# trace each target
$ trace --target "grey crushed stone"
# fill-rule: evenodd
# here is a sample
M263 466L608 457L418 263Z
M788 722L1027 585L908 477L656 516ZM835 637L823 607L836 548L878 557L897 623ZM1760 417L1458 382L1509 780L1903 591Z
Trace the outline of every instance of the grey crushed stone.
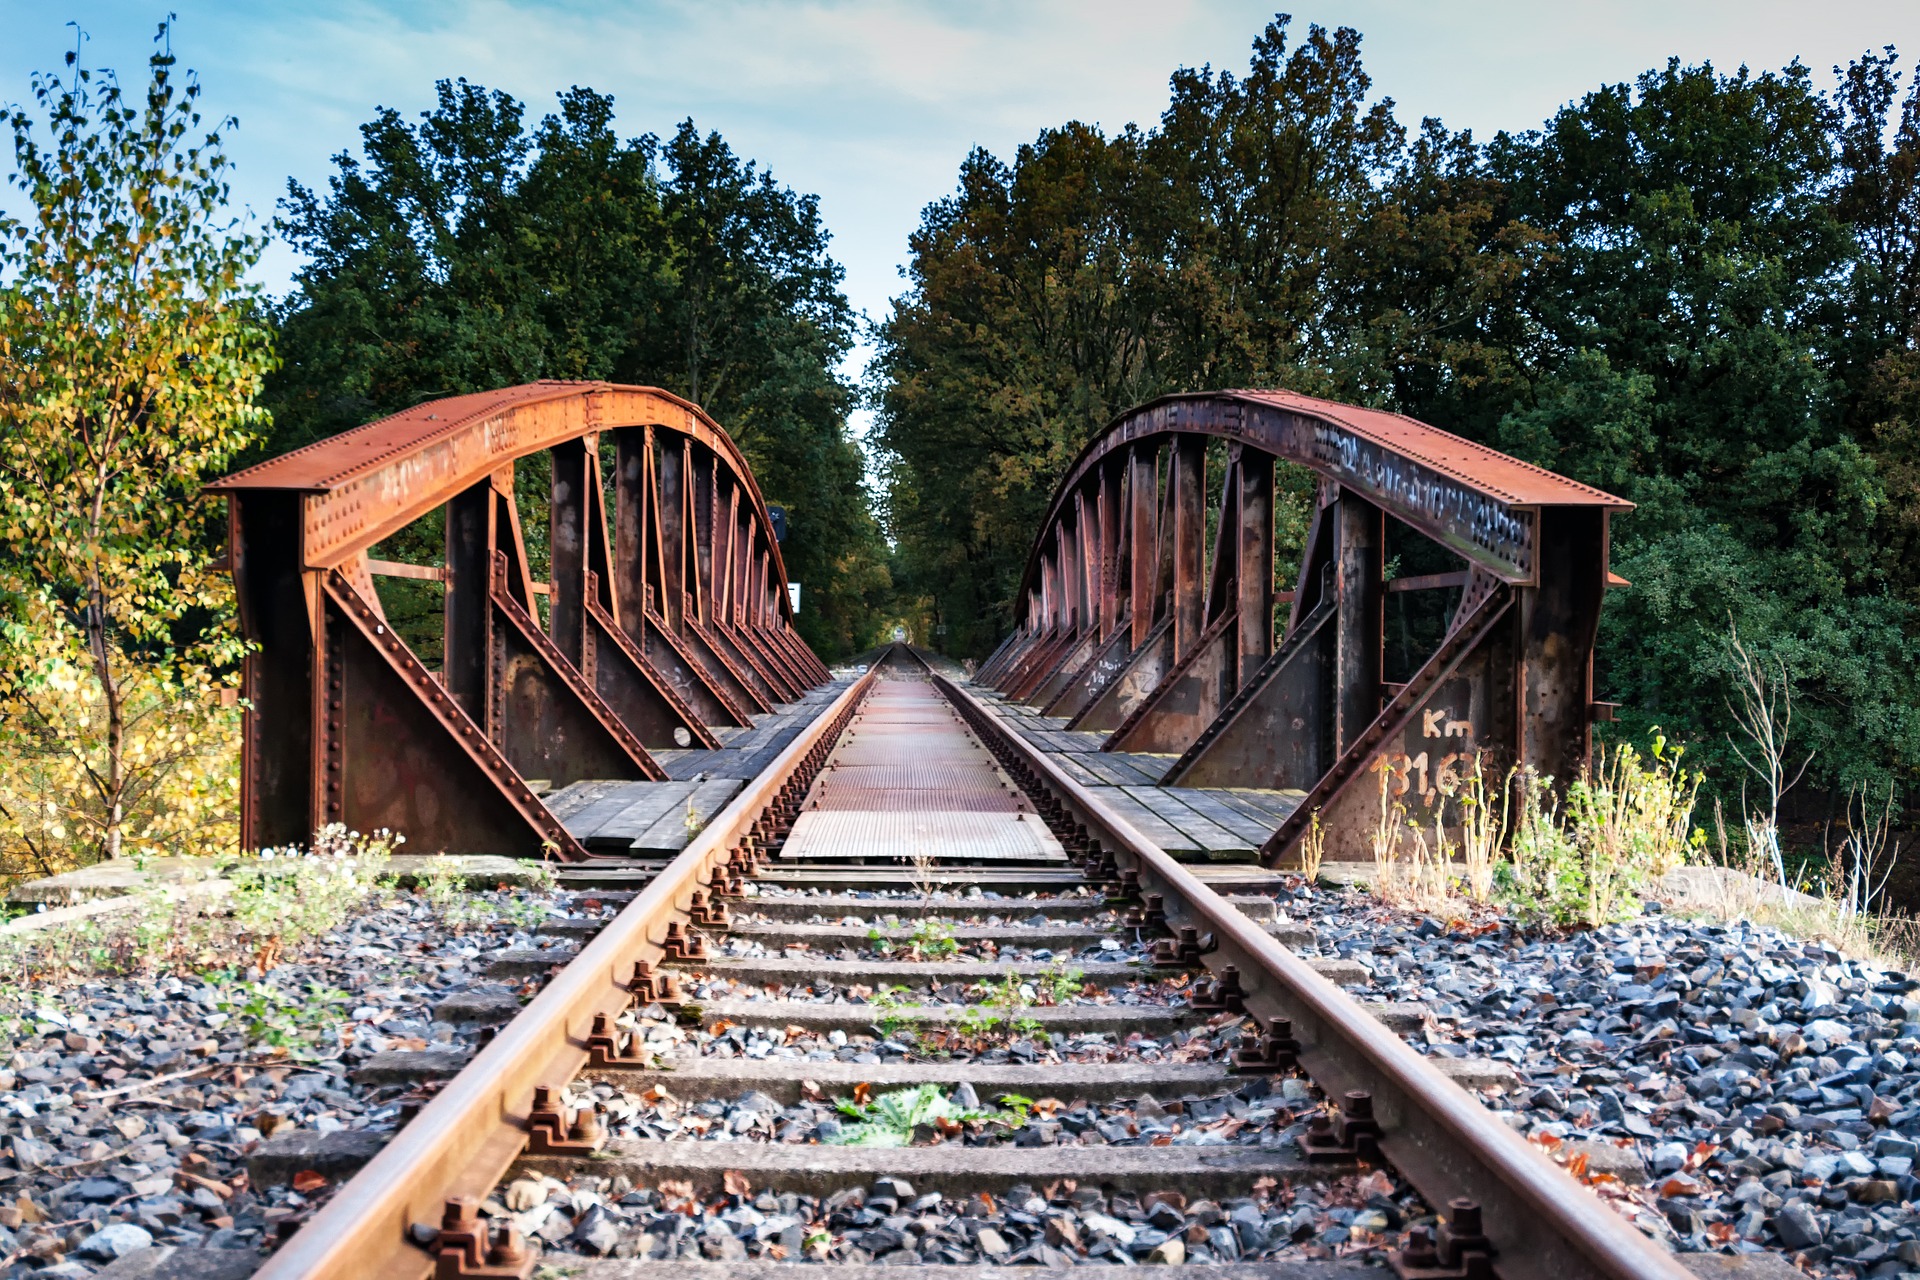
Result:
M1359 998L1422 1001L1436 1020L1412 1041L1428 1055L1486 1057L1508 1062L1521 1085L1481 1094L1511 1125L1563 1161L1583 1164L1605 1194L1647 1234L1686 1254L1739 1255L1781 1250L1818 1275L1891 1277L1920 1272L1920 1184L1913 1167L1920 1150L1920 982L1759 925L1675 919L1654 903L1635 921L1555 937L1516 930L1511 921L1482 918L1473 930L1385 909L1360 892L1295 889L1278 896L1283 909L1315 926L1319 954L1353 959L1372 973Z
M359 1140L368 1150L396 1128L421 1097L414 1082L359 1071L385 1054L431 1046L459 1056L473 1052L474 1036L433 1016L434 1004L448 996L498 986L484 975L494 952L551 943L525 915L452 932L410 894L369 910L263 975L256 970L221 983L215 975L166 974L35 982L30 1006L0 1019L0 1174L8 1180L0 1221L0 1280L24 1277L167 1275L183 1271L145 1270L173 1257L202 1280L238 1255L255 1260L283 1218L297 1223L327 1196L352 1164L326 1155L328 1149ZM246 984L263 980L310 1009L313 987L345 992L335 1016L316 1019L321 1038L294 1055L248 1039L245 1014L221 1013L217 1005L244 1001ZM249 1178L247 1161L277 1143L320 1144L301 1166L330 1176L327 1185L307 1195ZM593 895L483 894L496 905L539 897L556 916L570 915L583 927L612 912Z

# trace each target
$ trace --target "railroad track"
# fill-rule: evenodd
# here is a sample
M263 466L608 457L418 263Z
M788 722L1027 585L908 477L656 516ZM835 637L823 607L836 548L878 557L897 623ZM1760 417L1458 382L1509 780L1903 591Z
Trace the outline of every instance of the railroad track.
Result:
M997 1265L1212 1261L1249 1276L1351 1275L1366 1245L1406 1277L1685 1277L1689 1272L1533 1149L1399 1035L1418 1010L1362 1005L1340 990L1337 962L1309 962L1286 948L1287 925L1236 905L1146 840L904 646L895 646L756 779L264 1266L260 1277L642 1277L717 1261L741 1275L809 1259L852 1267L910 1262L989 1273Z

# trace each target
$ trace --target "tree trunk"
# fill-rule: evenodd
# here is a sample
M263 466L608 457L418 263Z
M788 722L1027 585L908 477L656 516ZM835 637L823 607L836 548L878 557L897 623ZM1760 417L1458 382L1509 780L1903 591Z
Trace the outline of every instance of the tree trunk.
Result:
M104 594L96 578L91 587L88 614L89 645L107 714L107 765L103 788L106 817L103 835L104 856L111 860L121 854L124 813L125 772L123 767L124 713L108 643Z

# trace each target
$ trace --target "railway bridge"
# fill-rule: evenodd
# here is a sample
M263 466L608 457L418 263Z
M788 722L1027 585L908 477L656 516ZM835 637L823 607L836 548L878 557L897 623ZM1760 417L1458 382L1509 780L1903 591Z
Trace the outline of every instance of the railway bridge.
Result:
M444 1022L466 1060L449 1074L447 1047L381 1053L380 1079L420 1081L405 1124L349 1134L362 1169L293 1219L262 1280L530 1278L542 1258L521 1233L528 1187L568 1186L570 1204L608 1230L646 1218L627 1255L548 1233L557 1274L637 1280L681 1278L703 1250L669 1223L762 1215L764 1255L726 1268L731 1280L779 1280L796 1248L859 1266L876 1251L983 1280L1016 1258L1059 1280L1082 1261L1246 1260L1241 1280L1350 1280L1351 1263L1296 1246L1331 1228L1312 1206L1387 1203L1379 1246L1401 1280L1684 1280L1690 1273L1489 1111L1475 1093L1519 1086L1507 1064L1429 1051L1442 1035L1429 1010L1370 997L1366 967L1319 951L1311 925L1284 908L1308 889L1286 868L1304 834L1350 850L1387 801L1444 824L1450 784L1471 766L1566 777L1590 750L1593 648L1615 499L1402 417L1263 390L1168 397L1123 415L1082 451L1035 536L1013 634L975 675L898 642L863 669L832 672L797 639L776 525L737 447L699 408L653 388L543 382L429 403L227 477L231 559L247 638L244 833L250 846L301 841L323 823L400 830L417 850L554 858L568 907L540 947L487 958L510 988L449 998ZM847 1145L801 1123L837 1093L854 1111L911 1093L931 1108L888 1145ZM1292 587L1276 587L1276 468L1284 461L1314 474L1312 517ZM1396 597L1427 599L1427 627L1388 658L1384 622ZM258 1187L327 1153L296 1133L290 1154L256 1153ZM379 578L411 580L430 610L383 608ZM1045 1116L983 1119L982 1101L1038 1099ZM683 1103L728 1124L651 1124ZM751 1088L744 1129L717 1099ZM502 1009L480 1036L455 1023Z
M418 847L519 855L669 857L761 769L834 690L831 674L796 635L777 529L739 449L699 408L657 389L555 381L433 401L242 471L210 487L230 502L230 556L247 640L243 844L296 844L326 822L402 831ZM1272 390L1172 395L1125 413L1087 445L1061 482L1027 560L1014 629L972 682L1022 732L1167 848L1202 861L1284 862L1317 823L1331 857L1359 855L1386 796L1416 818L1446 818L1447 795L1473 764L1499 778L1516 766L1563 781L1586 763L1592 745L1594 640L1608 572L1608 527L1624 501L1402 416ZM385 576L437 584L441 618L423 654L386 620L374 579ZM1315 484L1303 553L1276 555L1276 464L1309 468ZM1389 601L1426 601L1431 634L1391 672L1384 642ZM378 554L409 530L416 563ZM1422 554L1434 569L1389 573Z

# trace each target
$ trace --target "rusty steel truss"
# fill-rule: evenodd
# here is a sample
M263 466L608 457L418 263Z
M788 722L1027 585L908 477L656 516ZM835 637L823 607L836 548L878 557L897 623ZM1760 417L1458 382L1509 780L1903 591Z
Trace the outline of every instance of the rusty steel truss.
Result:
M585 851L541 802L535 789L586 779L665 779L653 750L719 746L714 726L740 726L826 680L829 673L794 632L784 567L766 505L738 447L700 408L658 389L583 382L544 382L429 402L236 473L208 487L229 500L229 556L247 640L241 840L246 848L301 842L326 823L403 832L417 849L586 858ZM373 584L378 575L438 581L445 597L441 669L434 671L389 626ZM514 495L515 465L539 453L550 462L548 582L535 581ZM403 564L371 556L383 541L435 511L444 513L444 555L437 564Z
M1593 702L1592 666L1599 611L1608 585L1609 519L1632 504L1403 416L1284 392L1240 390L1167 396L1123 414L1084 449L1061 484L1031 551L1019 596L1019 625L983 666L976 680L1082 729L1111 730L1103 750L1168 755L1163 786L1299 789L1306 797L1261 850L1269 864L1289 857L1317 817L1329 857L1358 857L1393 804L1424 825L1457 820L1449 799L1476 764L1495 790L1514 767L1564 781L1589 761L1592 722L1608 709ZM1384 601L1389 592L1459 590L1442 639L1402 684L1383 678ZM1292 592L1275 592L1275 462L1303 464L1319 476L1313 514ZM1452 554L1454 571L1386 580L1386 521L1396 520ZM1213 497L1206 473L1210 446L1225 468Z

